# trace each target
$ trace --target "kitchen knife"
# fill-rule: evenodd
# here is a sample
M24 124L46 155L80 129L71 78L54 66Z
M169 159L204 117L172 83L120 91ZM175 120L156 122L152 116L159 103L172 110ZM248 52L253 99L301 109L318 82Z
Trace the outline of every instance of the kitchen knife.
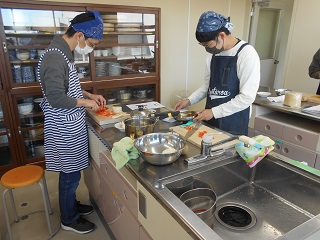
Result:
M193 135L195 131L199 129L199 128L202 124L202 122L200 121L198 121L193 128L189 131L187 133L184 137L185 139L186 140Z

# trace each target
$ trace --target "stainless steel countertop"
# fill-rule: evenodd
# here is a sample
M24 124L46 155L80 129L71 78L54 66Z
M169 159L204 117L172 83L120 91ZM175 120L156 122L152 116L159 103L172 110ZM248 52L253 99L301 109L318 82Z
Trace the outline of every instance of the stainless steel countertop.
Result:
M254 102L254 105L256 105L268 108L272 110L273 110L290 114L304 118L311 119L311 120L320 121L320 116L310 114L302 112L302 109L313 106L319 105L319 104L311 102L302 102L301 104L301 108L295 108L284 106L283 103L275 102L271 102L265 97L261 97L257 96ZM260 87L258 91L271 92L271 96L269 97L275 97L277 96L274 90L274 89L269 88L265 87Z
M173 196L169 189L162 184L166 182L166 178L170 177L170 180L174 179L177 180L181 178L186 172L191 173L200 169L204 169L209 165L218 165L223 162L228 161L238 161L237 157L233 158L228 158L224 156L220 157L217 161L210 161L192 166L188 166L184 163L184 159L196 155L200 153L200 148L187 142L188 151L175 162L171 164L163 166L155 166L146 162L141 158L134 160L130 160L125 167L132 172L139 182L145 186L155 198L159 200L161 203L171 214L189 233L191 232L193 238L202 239L223 239L216 233L204 222L198 218L195 214L190 214L190 209L186 206L177 198ZM99 126L95 121L90 118L87 118L88 126L97 136L108 149L111 150L114 143L125 137L125 133L120 131L114 127L114 124L110 124ZM255 104L267 107L279 111L281 111L299 115L303 117L305 116L298 112L293 112L292 109L287 109L282 106L278 106L265 99L256 99ZM180 122L172 123L168 123L161 121L157 121L155 128L155 132L168 132L170 127L181 124ZM231 155L236 156L234 149L227 154ZM161 111L166 111L166 109L162 109ZM315 221L320 218L311 220Z

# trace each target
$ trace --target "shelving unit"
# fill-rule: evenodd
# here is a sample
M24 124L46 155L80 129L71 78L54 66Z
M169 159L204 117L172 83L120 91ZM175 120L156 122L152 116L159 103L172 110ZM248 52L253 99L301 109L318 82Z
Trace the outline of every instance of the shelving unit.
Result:
M132 91L132 98L125 101L118 99L114 103L127 103L141 101L160 101L160 8L155 8L94 4L62 3L54 2L32 1L5 0L0 2L0 35L1 43L0 54L1 62L5 62L0 67L0 99L4 117L0 119L0 127L6 130L2 134L0 130L0 153L9 157L4 161L0 160L0 175L13 167L28 164L39 164L44 166L43 145L43 136L34 137L31 133L43 129L43 113L36 103L34 109L30 114L22 115L18 113L18 103L25 102L25 98L33 99L42 97L41 88L36 79L35 70L38 64L39 56L49 45L53 37L57 34L63 35L68 27L71 19L80 13L89 10L98 10L107 24L109 15L113 19L105 26L114 26L113 30L105 27L102 43L94 49L95 51L83 57L74 52L74 59L83 89L93 93L102 94L107 100L115 98L114 92L123 89ZM32 59L17 59L17 53L30 51L31 49L38 54ZM148 95L143 99L135 97L134 92L138 89L148 89ZM33 126L25 125L33 121L42 124ZM23 71L27 71L32 76L27 78ZM97 55L97 51L105 52L109 55L102 54ZM2 135L9 140L4 144ZM19 15L19 22L15 17ZM1 148L3 144L8 148Z

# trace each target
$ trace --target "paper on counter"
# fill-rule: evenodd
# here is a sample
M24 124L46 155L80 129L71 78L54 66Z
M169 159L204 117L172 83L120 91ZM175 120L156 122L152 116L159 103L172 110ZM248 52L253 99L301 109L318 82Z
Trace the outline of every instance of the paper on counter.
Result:
M144 103L130 104L126 106L132 110L138 109L138 106L142 106L146 109L155 109L165 107L165 106L157 102L153 101L151 102L144 102Z
M320 115L320 105L315 105L317 106L309 107L302 109L302 113L303 112L316 115Z
M272 102L284 102L285 96L286 95L280 95L282 96L272 97L267 97L268 100Z

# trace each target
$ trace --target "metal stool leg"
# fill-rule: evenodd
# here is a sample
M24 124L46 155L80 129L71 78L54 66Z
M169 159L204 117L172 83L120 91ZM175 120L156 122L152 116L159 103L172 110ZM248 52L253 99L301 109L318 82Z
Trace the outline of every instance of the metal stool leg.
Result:
M44 175L42 179L45 192L47 203L49 211L50 216L52 213L53 213L49 197L49 195L47 187L46 180L45 176Z
M9 235L9 239L11 240L12 238L11 230L10 226L10 222L8 212L5 196L7 192L8 190L9 192L9 189L5 189L2 196L3 204L3 208L5 213L5 217L6 221L7 229Z
M8 189L10 197L13 210L15 222L18 222L19 220L19 218L17 212L15 203L13 195L13 191L12 189Z
M44 204L46 219L47 219L48 229L51 236L52 234L52 230L50 218L49 214L49 210L48 206L47 199L46 195L45 190L42 183L39 180L38 185L40 186L42 194Z

